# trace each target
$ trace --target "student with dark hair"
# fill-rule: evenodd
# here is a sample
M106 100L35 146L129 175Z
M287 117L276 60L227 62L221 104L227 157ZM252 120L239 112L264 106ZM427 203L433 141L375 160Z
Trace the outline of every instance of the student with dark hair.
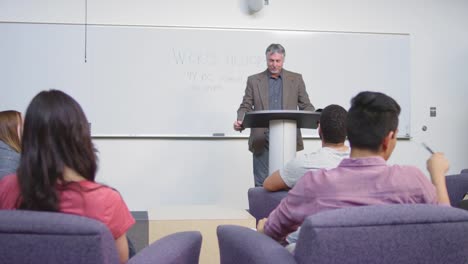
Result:
M319 123L318 132L323 146L315 152L302 154L288 162L283 168L274 172L265 179L263 186L266 190L271 191L287 190L293 187L296 183L307 171L320 169L324 168L329 169L334 168L340 163L343 158L349 157L349 148L344 144L346 139L346 118L347 112L343 107L333 104L324 108L321 114Z
M89 124L79 104L67 94L56 90L42 91L33 98L27 109L24 124L21 159L17 175L6 176L0 182L0 209L18 209L69 213L93 218L106 224L114 237L121 262L127 262L129 255L129 251L126 233L135 222L120 194L113 189L95 182L97 166L97 159L91 138Z
M13 110L9 110L0 112L0 179L9 174L15 173L18 167L20 158L21 146L22 120L21 113Z
M417 167L385 164L397 143L398 116L400 112L400 107L397 102L387 95L376 92L362 92L353 98L348 113L346 126L351 149L350 158L343 160L336 169L310 171L305 174L271 214L268 219L259 220L258 230L279 241L283 241L287 234L296 230L302 223L307 216L326 210L337 209L342 207L387 204L397 204L420 203L450 205L445 182L445 174L449 168L447 159L440 153L433 154L427 162L427 168L431 176L432 184Z

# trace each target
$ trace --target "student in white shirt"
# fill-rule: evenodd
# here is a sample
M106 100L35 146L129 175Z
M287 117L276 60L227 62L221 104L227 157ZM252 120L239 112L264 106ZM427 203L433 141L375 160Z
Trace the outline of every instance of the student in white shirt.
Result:
M341 106L332 104L323 109L320 118L318 131L322 142L322 148L315 152L302 154L290 161L281 169L274 172L266 178L263 187L269 191L274 191L287 190L293 187L300 178L309 170L326 169L334 168L340 163L343 158L349 157L349 147L344 144L346 137L346 121L347 111Z

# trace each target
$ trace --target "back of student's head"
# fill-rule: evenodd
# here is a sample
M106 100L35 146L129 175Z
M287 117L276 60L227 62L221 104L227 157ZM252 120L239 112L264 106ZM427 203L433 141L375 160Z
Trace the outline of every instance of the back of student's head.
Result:
M396 133L398 126L398 118L401 109L398 103L392 98L382 93L365 91L367 92L361 92L351 100L351 106L348 112L347 125L348 140L350 143L351 148L359 148L374 151L378 151L384 138L387 136L390 131L394 131Z
M34 97L28 107L25 116L23 136L23 149L18 174L18 178L22 194L20 208L24 209L50 211L58 211L58 199L55 188L57 182L64 182L63 174L65 166L72 169L88 180L94 181L97 168L95 150L91 140L89 125L82 108L73 98L61 91L55 90L41 92Z
M333 104L324 108L321 113L320 120L320 129L322 133L321 135L323 140L327 143L343 143L346 139L346 123L347 111L342 107L338 105Z
M0 111L0 140L9 146L14 150L19 153L21 150L21 139L20 141L22 125L21 113L17 111L12 110Z

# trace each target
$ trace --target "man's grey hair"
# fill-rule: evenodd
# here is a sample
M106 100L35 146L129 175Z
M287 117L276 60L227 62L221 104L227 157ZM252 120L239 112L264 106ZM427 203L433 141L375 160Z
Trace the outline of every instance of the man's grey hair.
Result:
M267 57L269 54L273 54L275 53L282 54L284 58L286 56L284 47L281 44L277 44L273 43L268 46L265 53Z

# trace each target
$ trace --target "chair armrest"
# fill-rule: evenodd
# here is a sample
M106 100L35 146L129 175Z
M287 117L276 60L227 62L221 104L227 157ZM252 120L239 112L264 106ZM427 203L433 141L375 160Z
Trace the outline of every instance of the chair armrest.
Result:
M180 232L166 236L154 242L142 250L127 262L129 264L148 264L157 263L198 264L202 239L200 232L196 231L189 231L187 232Z
M257 221L263 218L268 217L271 212L277 207L283 198L287 196L288 192L286 191L270 192L262 187L257 187L248 189L249 213L255 217Z
M464 197L464 196L468 191L468 173L460 173L462 174L450 175L446 176L446 183L447 189L449 196L451 205L457 208Z
M251 263L262 264L268 264L281 263L283 264L296 263L293 255L277 242L265 235L245 227L232 225L220 225L217 229L218 240L220 252L220 264L236 264L240 263L247 264Z

